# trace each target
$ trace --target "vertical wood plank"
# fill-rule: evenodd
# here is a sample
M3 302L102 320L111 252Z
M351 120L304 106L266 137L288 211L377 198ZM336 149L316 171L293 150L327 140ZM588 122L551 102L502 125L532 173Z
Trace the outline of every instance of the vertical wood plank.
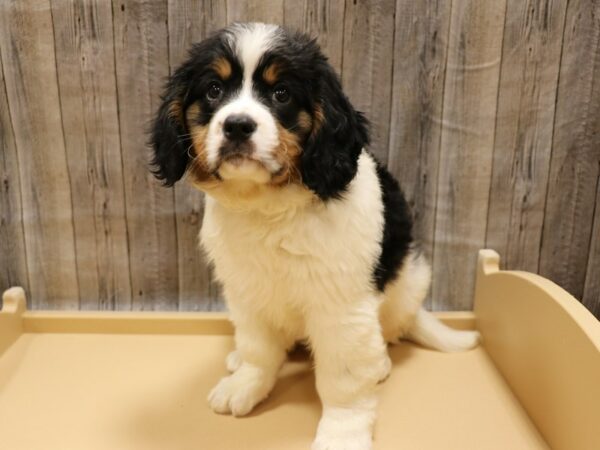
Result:
M211 277L207 262L198 245L198 238L204 210L202 193L184 182L175 185L175 208L178 242L178 257L179 309L188 311L205 310L223 310L218 288L211 285ZM169 0L168 8L169 56L171 74L184 59L190 46L227 24L225 3L217 0L193 0L179 1Z
M439 1L431 2L414 2L410 0L398 0L396 6L393 80L388 167L400 182L413 213L416 238L420 243L428 258L432 257L440 145L444 85L450 17L450 2Z
M468 309L472 307L476 253L485 243L486 223L491 172L495 120L505 7L505 1L491 2L471 1L454 1L452 6L447 65L445 84L436 214L433 274L432 305L434 309Z
M600 321L600 206L600 176L597 183L597 189L595 207L595 211L592 234L590 242L590 246L583 297L582 302Z
M131 302L127 234L125 215L123 178L120 148L113 42L111 4L102 1L72 0L52 0L52 13L62 117L72 195L80 302L81 309L131 309Z
M229 23L236 22L259 22L279 24L283 24L283 12L284 0L227 0L227 19Z
M550 171L540 259L540 273L559 284L579 299L583 296L596 193L595 189L600 169L600 0L572 0L568 5L563 44Z
M148 138L146 133L153 114L159 106L159 97L168 72L167 1L145 2L112 0L113 18L120 129L129 243L131 280L133 293L132 308L145 310L178 308L178 284L177 231L174 213L174 199L173 190L164 188L155 180L149 170L150 153L146 143Z
M343 34L344 20L345 0L286 0L284 6L284 24L288 29L301 31L317 38L320 46L339 76L341 72L343 45Z
M78 288L70 184L61 121L51 14L49 0L29 0L17 2L3 2L0 6L0 42L8 101L18 153L19 172L21 183L24 227L27 252L27 266L31 283L30 287L33 307L47 309L78 309Z
M389 137L391 98L392 71L394 48L394 28L395 0L347 0L345 8L342 74L342 81L346 92L356 109L364 112L371 123L371 144L370 149L380 161L387 162Z
M508 0L507 4L500 83L500 93L497 112L492 181L490 192L490 205L488 213L487 247L496 249L502 256L503 265L508 268L537 272L551 151L556 94L566 6L566 2L548 2L544 0Z
M0 205L0 293L12 286L22 286L29 293L29 282L27 270L27 262L23 224L23 216L17 152L16 144L9 111L3 72L2 58L0 57Z

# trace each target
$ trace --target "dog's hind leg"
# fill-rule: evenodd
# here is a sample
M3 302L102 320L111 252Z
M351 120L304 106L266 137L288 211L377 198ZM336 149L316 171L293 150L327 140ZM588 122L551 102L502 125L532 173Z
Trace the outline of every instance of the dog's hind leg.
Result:
M395 343L402 339L407 339L429 348L447 352L463 351L475 347L479 340L479 334L474 331L459 331L448 327L442 323L430 313L421 307L427 294L430 284L432 270L422 254L413 250L405 260L398 278L386 288L384 300L380 308L380 321L384 338L387 342Z

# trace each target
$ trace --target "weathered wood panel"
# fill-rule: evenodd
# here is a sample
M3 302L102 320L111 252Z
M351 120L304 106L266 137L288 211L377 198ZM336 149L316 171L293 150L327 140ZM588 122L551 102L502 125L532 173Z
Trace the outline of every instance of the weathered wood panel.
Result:
M600 170L600 79L598 75L600 68L600 0L575 0L569 2L566 19L556 109L554 136L540 260L540 273L558 283L579 299L583 295L595 202L596 198L596 186Z
M366 114L371 123L371 149L380 161L386 162L388 158L388 150L391 102L392 65L394 50L394 26L395 0L346 0L344 18L344 31L342 73L342 83L347 94L355 107Z
M147 133L165 79L184 58L190 44L233 21L272 21L317 37L357 108L366 112L373 125L373 150L400 180L415 213L415 233L433 262L433 307L440 310L469 308L477 248L487 245L500 250L505 267L537 271L560 283L600 316L600 215L598 211L600 159L598 68L600 29L598 0L460 2L389 0L154 0L150 1L32 0L0 3L0 132L0 286L30 281L33 307L209 310L222 308L221 295L196 244L203 211L202 194L181 183L174 190L161 187L148 172Z
M106 2L82 0L52 0L52 13L62 119L72 195L80 305L84 309L131 309L131 289L125 214L123 178L120 145L114 60L111 4Z
M152 116L159 106L159 96L169 71L167 27L167 1L145 2L113 0L114 38L119 109L120 134L123 164L131 279L133 295L132 304L133 309L177 309L179 294L177 250L177 230L174 213L174 190L162 188L149 171L150 154L146 145L148 128Z
M187 0L183 1L173 0L168 0L168 24L169 46L169 62L172 72L185 58L192 44L200 41L212 33L226 26L228 22L227 15L226 2L215 0Z
M435 242L433 252L433 264L434 282L432 292L432 304L435 309L469 309L472 305L472 300L477 249L484 247L494 136L494 129L503 33L505 2L482 2L474 1L453 2L452 9L444 96L435 229Z
M600 177L597 183L597 190L595 206L595 214L592 233L590 243L590 247L587 265L587 271L582 302L596 317L600 318L600 206Z
M202 193L186 183L178 183L175 187L175 212L178 238L177 242L179 297L179 310L207 310L222 309L218 288L211 286L211 275L205 258L198 245L198 237L204 210ZM217 0L192 0L180 1L170 0L168 6L169 58L171 74L185 58L191 45L201 40L213 32L227 25L225 3Z
M30 280L36 280L29 285L33 307L40 308L75 309L79 307L79 301L70 187L63 132L61 122L50 5L48 0L31 0L16 2L3 2L0 6L0 50L2 54L6 90L18 154L18 164L22 196L23 222L27 252L27 266Z
M274 23L279 24L283 23L284 7L284 0L227 0L227 20L229 23L234 22L257 22Z
M442 117L442 111L450 16L450 2L439 1L431 2L416 2L409 0L398 0L396 8L393 79L388 167L400 182L412 210L415 223L415 235L430 260L433 252L434 230Z
M2 59L0 55L0 292L14 285L20 285L29 290L29 280L27 268L27 260L23 224L23 218L17 150L9 111L3 72Z
M566 6L566 2L547 2L543 0L508 0L507 4L500 83L494 149L493 171L487 225L487 246L496 249L502 256L504 266L529 271L537 272L547 187L552 139L557 85Z

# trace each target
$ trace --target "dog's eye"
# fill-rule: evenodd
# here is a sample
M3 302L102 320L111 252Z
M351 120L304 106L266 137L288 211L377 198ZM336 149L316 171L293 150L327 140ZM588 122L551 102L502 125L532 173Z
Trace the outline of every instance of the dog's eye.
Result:
M273 99L277 102L283 104L287 103L289 101L290 97L289 91L285 87L281 86L279 86L274 89L273 94Z
M223 91L221 84L217 82L212 82L209 86L209 87L206 93L206 96L209 101L214 101L219 100L222 95Z

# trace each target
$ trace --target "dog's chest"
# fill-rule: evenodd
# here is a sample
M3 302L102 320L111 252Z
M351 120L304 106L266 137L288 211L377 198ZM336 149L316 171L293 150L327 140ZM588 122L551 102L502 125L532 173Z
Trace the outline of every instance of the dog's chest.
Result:
M203 243L214 257L217 264L221 263L236 267L238 271L253 271L259 270L264 274L269 275L301 273L305 270L315 269L324 263L331 265L344 249L344 234L342 229L347 227L340 221L329 221L316 214L297 215L291 220L270 220L255 216L221 214L217 211L208 211L202 236Z
M381 231L378 223L363 217L359 220L351 214L337 213L325 210L309 211L286 219L268 220L263 217L251 215L232 214L216 204L207 205L202 233L202 242L215 264L217 276L223 283L232 287L245 286L245 292L252 292L263 297L273 297L284 291L290 300L304 301L307 296L321 296L333 286L367 285L371 278L372 268L379 251L378 243Z
M226 296L247 298L267 304L271 299L284 297L295 306L307 307L307 301L320 301L325 297L349 298L367 294L372 286L374 268L380 255L383 232L383 209L379 187L373 161L363 154L358 173L342 199L308 204L301 208L285 208L280 216L247 212L236 212L207 196L201 239L203 245L214 264L216 276L224 284Z

